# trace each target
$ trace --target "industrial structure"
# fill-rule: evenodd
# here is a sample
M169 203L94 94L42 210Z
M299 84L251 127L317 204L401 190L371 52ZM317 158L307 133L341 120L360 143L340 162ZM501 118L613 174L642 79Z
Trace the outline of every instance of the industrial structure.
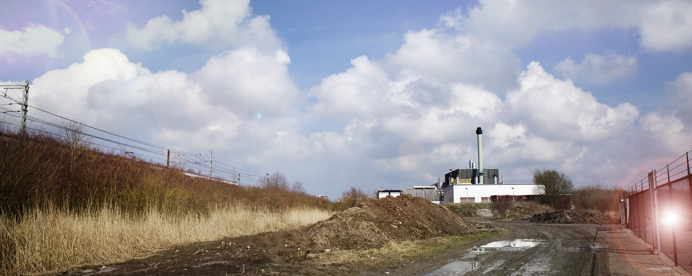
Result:
M428 186L413 186L412 188L401 190L392 190L380 189L377 193L377 198L382 198L388 196L398 196L404 194L409 194L415 197L422 197L427 199L434 203L490 203L491 199L501 197L524 200L531 198L535 198L535 195L541 194L543 190L543 185L527 184L505 184L501 175L499 169L483 169L482 142L482 130L480 126L476 130L478 149L478 169L475 162L469 160L469 167L462 169L451 169L444 175L444 181L438 177L438 182Z
M529 196L541 193L543 189L542 185L526 184L505 184L500 174L499 169L483 169L482 142L482 130L479 126L476 131L478 148L478 168L475 168L474 161L469 161L469 167L465 169L450 170L445 176L444 183L438 178L438 187L441 187L443 203L472 203L491 202L492 196L511 196L512 198Z

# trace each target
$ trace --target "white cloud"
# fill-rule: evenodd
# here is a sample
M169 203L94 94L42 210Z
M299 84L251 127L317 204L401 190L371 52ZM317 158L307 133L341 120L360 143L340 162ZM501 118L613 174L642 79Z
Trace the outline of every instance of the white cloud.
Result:
M692 48L692 4L688 1L677 1L663 1L645 6L643 20L639 26L641 37L641 45L655 51L678 51Z
M287 65L291 61L282 49L270 54L263 53L254 48L240 48L218 56L214 56L209 59L204 67L190 76L195 82L202 86L208 95L211 104L225 106L232 109L235 114L244 117L257 117L258 115L262 118L289 116L294 110L299 92L289 75Z
M692 149L692 132L685 128L685 126L680 119L670 115L662 115L655 112L651 112L639 120L641 128L649 132L655 143L649 146L661 147L670 153L675 154L683 153Z
M521 1L509 0L495 1L481 0L479 4L469 8L465 16L459 8L440 17L441 25L459 30L469 36L509 47L516 47L524 44L541 34L565 31L572 29L593 30L599 28L636 28L641 36L641 46L656 51L678 51L692 47L692 5L689 1L673 0L647 1L638 0L604 1L595 0L562 2L546 0L532 1Z
M493 1L481 0L480 4L469 8L465 16L459 9L441 16L440 20L443 25L455 28L471 36L513 47L521 45L529 41L541 33L561 31L576 28L592 29L603 26L628 26L635 19L637 14L622 12L622 10L631 10L633 6L638 7L638 1L610 1L606 2L594 0L574 2L559 2L546 0L532 1L519 1L511 0Z
M435 79L445 82L462 82L475 85L504 89L514 84L514 77L519 70L519 59L512 53L496 44L469 36L463 35L450 35L436 29L418 31L412 31L405 34L404 43L395 53L387 56L386 61L387 68L398 75L416 76L428 79Z
M87 98L90 88L104 81L111 81L124 82L131 81L140 75L146 75L150 72L139 64L131 63L124 54L115 49L100 49L91 51L84 55L84 62L71 64L68 68L49 71L33 81L32 89L32 102L37 105L51 108L50 110L69 117L75 118L79 117L84 119L86 123L91 123L94 118L90 117L82 117L83 108L87 103Z
M345 120L353 117L358 118L366 118L370 116L376 116L388 113L390 103L387 98L387 92L389 84L389 77L379 64L371 61L366 56L362 56L351 60L352 67L345 72L327 77L322 80L321 84L311 89L310 93L318 98L319 102L313 108L314 114L318 116L326 116Z
M527 71L522 72L519 79L521 85L519 90L508 92L505 104L513 115L512 121L523 121L540 136L579 141L596 141L619 133L625 128L632 125L638 116L638 110L629 103L623 103L614 108L600 103L588 92L583 91L577 87L569 80L563 81L555 78L549 74L535 61L528 65Z
M58 47L64 42L64 37L60 32L44 26L42 25L34 25L25 28L23 31L7 31L1 28L0 29L0 58L2 58L9 54L15 54L27 57L32 57L43 54L46 54L51 57L57 57L59 52Z
M677 111L676 116L680 118L688 124L692 124L692 111L689 106L692 106L692 72L686 72L681 74L677 77L675 81L669 83L668 88L673 104L673 105L677 107Z
M603 84L621 78L629 77L635 74L638 67L638 62L636 56L627 57L615 54L604 56L589 53L585 55L581 63L577 64L569 57L556 65L555 69L562 74L563 77L578 80L582 80L590 83Z
M32 89L32 104L69 118L73 118L90 125L97 125L114 131L135 132L145 130L158 141L177 144L192 148L207 147L223 147L224 143L238 136L239 128L247 127L248 136L261 135L280 126L291 127L283 116L296 117L294 106L298 91L291 81L286 68L288 60L283 52L268 56L251 49L239 49L211 58L205 67L191 75L174 71L168 71L152 74L149 70L129 61L125 55L115 49L99 49L91 51L84 56L84 61L63 69L50 71L33 81ZM259 111L263 115L261 120L254 117Z
M573 149L568 141L561 139L549 139L530 133L528 128L521 124L513 125L508 125L498 121L490 131L486 131L490 143L485 143L486 153L495 164L515 166L525 166L527 161L534 164L544 162L553 162L558 164L568 156Z
M201 9L192 11L182 11L184 16L182 20L175 21L165 15L150 19L142 29L129 24L127 31L127 40L132 46L147 50L152 50L162 43L180 43L208 47L215 47L222 48L232 46L254 47L263 50L273 51L281 47L281 42L276 36L270 25L268 16L253 16L248 0L227 1L221 0L200 0Z

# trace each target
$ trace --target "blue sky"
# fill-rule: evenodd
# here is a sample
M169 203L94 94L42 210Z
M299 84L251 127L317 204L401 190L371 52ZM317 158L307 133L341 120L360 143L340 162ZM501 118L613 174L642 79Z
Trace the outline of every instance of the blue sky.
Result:
M599 183L608 186L627 186L692 148L692 112L687 111L692 104L692 4L686 1L590 1L558 4L550 1L371 1L81 1L0 1L0 83L17 83L24 79L32 80L31 104L96 127L164 146L195 152L212 149L218 161L254 171L283 173L292 181L302 181L308 192L337 198L352 185L369 192L381 187L397 189L436 182L448 169L464 167L476 156L475 128L484 127L485 167L499 168L508 183L529 183L534 169L555 169L567 173L579 187Z

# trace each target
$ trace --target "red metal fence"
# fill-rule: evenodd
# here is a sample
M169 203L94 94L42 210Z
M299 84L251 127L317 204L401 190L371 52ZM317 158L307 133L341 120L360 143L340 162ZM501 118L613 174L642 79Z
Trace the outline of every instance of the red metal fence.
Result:
M620 209L623 213L622 222L640 238L673 260L675 264L692 273L692 176L690 164L690 155L692 151L686 153L671 163L660 169L651 171L646 178L639 181L629 188L623 191L620 202Z

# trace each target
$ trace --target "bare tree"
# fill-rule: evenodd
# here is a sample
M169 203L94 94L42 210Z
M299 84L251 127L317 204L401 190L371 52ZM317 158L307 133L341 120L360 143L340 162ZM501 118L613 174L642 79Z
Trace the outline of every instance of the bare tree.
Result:
M295 181L292 186L291 190L295 193L300 194L305 194L307 193L304 187L302 182L300 181Z
M70 148L70 172L72 173L74 170L80 163L78 160L88 149L88 144L91 140L83 133L84 127L81 123L70 122L63 125L64 129L65 140Z
M571 194L573 188L573 184L571 179L563 173L553 170L549 170L541 171L537 168L534 172L533 177L534 184L542 185L537 192L544 195L543 198L544 203L548 204L554 207L558 205L558 201L561 195Z
M350 188L350 189L344 192L343 191L342 197L340 201L346 204L347 206L352 207L358 206L359 203L368 198L369 198L368 194L364 192L360 189L353 187Z
M288 191L290 189L290 185L286 177L282 174L278 172L276 172L266 178L261 179L259 183L262 188L269 189L279 189Z

